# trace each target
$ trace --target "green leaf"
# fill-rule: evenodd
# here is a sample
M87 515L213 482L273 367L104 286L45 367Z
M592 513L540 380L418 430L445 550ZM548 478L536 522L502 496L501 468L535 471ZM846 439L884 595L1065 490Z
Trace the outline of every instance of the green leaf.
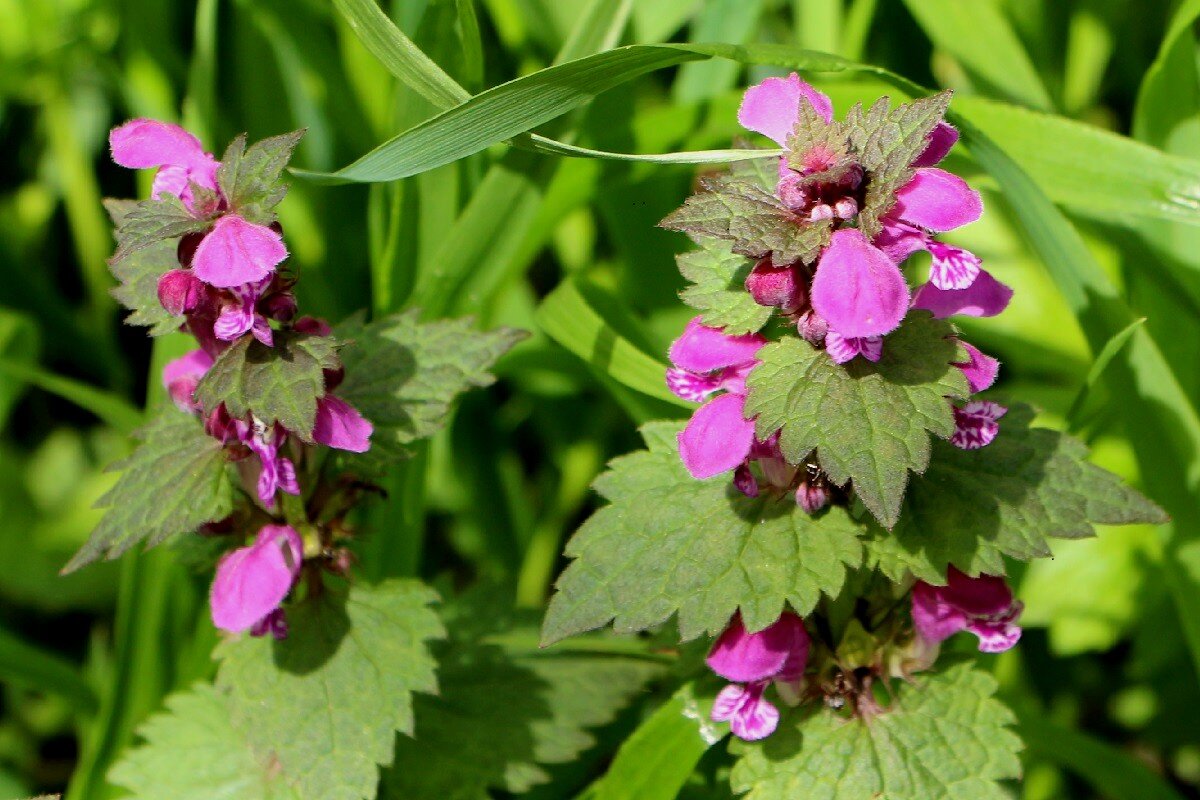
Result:
M337 368L340 363L337 352L338 341L333 338L276 330L273 347L268 347L249 336L244 336L222 353L197 386L194 397L209 412L223 402L231 416L242 419L251 414L268 426L276 422L303 440L310 442L316 414L318 400L325 395L324 370Z
M245 736L259 760L269 759L276 763L282 780L303 800L361 800L375 796L379 765L391 762L396 731L413 732L413 692L436 692L433 660L425 643L444 634L436 614L427 606L437 598L433 591L416 581L392 580L376 585L356 584L348 591L334 587L287 608L289 635L285 640L247 636L222 643L215 653L221 664L216 685L229 694L233 724Z
M802 795L808 800L861 800L879 798L889 800L926 800L951 797L963 800L1006 800L1009 796L997 782L1018 777L1021 770L1017 755L1022 743L1010 729L1014 715L993 697L997 682L989 675L960 663L911 683L895 682L896 697L883 712L868 718L850 718L812 704L788 713L772 736L759 743L736 745L741 756L730 775L733 792L746 793L746 800L782 800Z
M756 181L732 175L720 175L700 180L703 191L689 197L683 206L670 214L660 223L662 227L704 237L713 237L730 241L734 252L755 259L770 253L776 265L787 265L799 260L810 263L816 260L831 235L831 223L827 220L809 222L783 205L773 192L763 187Z
M733 253L728 243L704 237L699 239L700 249L677 255L677 264L682 275L692 283L679 294L685 304L700 311L704 325L724 329L727 334L736 335L757 332L770 320L774 309L757 304L745 288L745 281L754 265L752 261Z
M393 766L385 773L380 797L401 800L475 800L489 797L488 789L519 793L550 780L542 766L569 762L596 742L586 730L608 723L663 667L644 659L585 653L509 652L493 644L474 642L456 644L440 656L438 673L441 690L437 697L417 697L415 739L400 738Z
M952 93L945 91L889 110L887 97L881 98L864 112L861 105L854 106L841 124L860 163L870 177L863 206L858 217L859 226L868 238L875 236L881 229L880 220L894 205L896 192L910 180L914 172L911 164L927 146L929 135L944 116Z
M838 486L853 480L854 491L868 509L887 527L896 523L909 472L923 473L929 461L931 434L948 439L954 430L954 418L947 397L962 398L969 393L964 375L952 362L966 360L952 337L955 332L950 324L921 312L912 312L895 332L885 338L882 359L876 364L860 358L843 365L835 364L826 353L793 336L765 347L758 353L759 366L749 375L746 415L756 415L759 439L781 430L780 445L789 462L799 464L814 448L821 467Z
M287 186L279 181L283 170L287 166L294 149L304 134L303 129L261 140L247 148L245 134L240 135L233 140L224 153L217 175L217 181L232 210L253 224L268 225L276 220L274 209L287 193Z
M197 419L170 406L139 433L142 443L129 457L111 465L108 470L121 472L116 484L96 502L96 506L109 509L86 543L64 568L64 574L101 558L114 559L142 540L153 546L174 535L191 532L201 525L227 516L233 508L233 486L226 473L226 460L222 444L206 434Z
M1028 427L1034 413L1028 406L1016 405L1000 420L1000 433L989 446L970 452L938 440L926 473L911 480L900 519L890 534L876 527L867 544L867 563L874 563L893 580L902 580L907 572L932 583L944 583L947 563L971 574L1004 574L1004 555L1023 560L1051 555L1046 538L1076 539L1094 535L1093 524L1164 523L1168 518L1158 506L1122 483L1119 477L1087 462L1087 448L1072 437L1052 430Z
M174 694L165 700L166 710L152 716L137 730L144 743L126 752L109 773L109 780L133 792L133 800L153 800L166 797L177 800L301 800L285 784L269 760L260 760L231 725L229 702L210 684L197 684L191 690Z
M495 379L488 371L499 358L527 334L516 329L502 328L485 333L475 329L471 319L449 320L421 323L416 310L390 316L364 326L354 321L343 324L337 332L349 342L340 353L346 370L346 381L338 388L338 396L355 406L375 427L371 450L364 457L376 464L405 457L407 444L434 434L446 422L453 400L468 389L489 386Z
M683 640L720 632L739 609L749 630L761 630L775 621L788 603L800 615L810 612L822 594L836 595L844 582L847 567L860 564L859 528L840 507L813 518L800 509L791 496L746 498L731 486L728 475L697 482L682 465L674 442L680 426L673 423L650 423L641 429L650 449L616 458L594 486L610 503L589 518L567 544L566 555L574 560L560 577L544 623L543 640L547 644L610 622L619 633L644 630L662 623L675 613Z
M1082 385L1077 392L1065 416L1067 422L1072 430L1077 432L1081 413L1089 395L1115 357L1119 354L1146 319L1144 317L1133 321L1107 341L1095 358Z
M160 199L152 199L138 202L131 207L122 205L110 206L110 213L122 213L116 232L118 248L109 260L110 270L116 271L118 263L138 251L164 241L176 240L188 233L204 231L211 225L211 219L195 217L176 196L165 195Z
M112 290L112 295L131 312L125 319L126 324L150 327L150 336L160 336L178 329L180 321L167 312L158 300L157 287L159 278L168 271L178 267L176 239L164 239L134 251L120 259L113 259L109 265L110 271L120 284ZM120 226L122 222L137 206L136 201L106 199L104 203L115 225Z
M605 775L592 786L591 800L675 800L702 757L726 733L710 720L713 695L699 696L695 683L689 682L683 686L665 703L653 712L622 744Z
M905 0L905 5L935 46L946 51L959 61L968 73L986 87L993 88L1012 100L1042 109L1052 109L1052 103L1035 67L1007 19L992 0L984 0L966 5L956 0Z

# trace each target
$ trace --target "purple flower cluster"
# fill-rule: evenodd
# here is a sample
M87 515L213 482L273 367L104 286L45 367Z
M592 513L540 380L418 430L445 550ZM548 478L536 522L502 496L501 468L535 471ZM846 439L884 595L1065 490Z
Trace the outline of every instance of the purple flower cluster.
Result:
M982 213L981 197L960 178L936 166L957 142L958 132L942 120L933 130L873 236L867 237L857 224L872 176L856 164L838 164L838 154L819 144L804 152L788 152L805 108L827 124L834 123L831 100L793 74L786 78L770 78L746 91L737 119L745 128L766 135L786 150L778 165L777 197L795 216L795 225L833 224L829 241L813 264L777 265L769 255L756 264L746 281L746 289L758 304L777 308L802 338L840 365L860 357L875 363L885 356L886 338L914 308L942 318L958 315L988 317L1002 312L1013 291L990 275L973 252L938 241L937 235L977 221ZM702 404L678 437L680 457L691 476L702 480L732 471L734 485L748 497L758 496L763 480L776 492L791 491L798 505L811 514L828 504L842 487L832 486L815 463L790 464L781 454L775 434L762 441L745 413L746 381L767 338L757 334L733 335L705 325L697 316L671 346L667 385L680 398ZM737 614L715 644L706 662L714 672L733 683L718 694L711 719L730 722L733 733L744 740L761 739L775 730L780 712L763 696L771 684L785 701L800 701L811 642L804 620L787 611L773 625L750 634ZM1000 652L1014 645L1021 634L1015 622L1022 608L1002 578L984 575L972 578L950 567L946 587L917 582L912 591L912 637L907 646L919 654L917 667L929 667L941 641L965 629L977 635L984 652ZM956 427L951 442L964 450L985 447L996 437L1005 408L989 400L972 399L954 408ZM957 364L974 394L988 389L997 377L999 361L960 341L967 357ZM919 250L932 258L927 280L911 292L900 265Z
M157 286L159 302L197 341L199 348L166 364L161 381L179 409L203 417L206 432L224 444L266 512L274 512L278 493L301 494L295 459L304 450L302 441L278 423L268 424L249 414L245 419L231 416L224 404L204 409L194 396L197 386L222 352L247 335L270 348L277 332L272 323L299 333L328 336L331 328L322 319L298 317L292 278L278 268L288 256L280 225L255 225L230 208L217 180L220 164L192 134L175 125L138 118L116 128L109 134L112 157L117 164L134 169L156 168L152 197L175 196L198 218L215 217L207 231L185 235L178 246L178 267L162 274ZM229 631L283 636L287 633L280 606L300 572L304 547L299 533L288 525L264 525L252 545L234 550L220 561L211 594L212 618L217 627ZM325 395L318 400L312 439L317 444L353 452L368 451L373 427L355 408L332 394L344 376L339 369L325 373Z

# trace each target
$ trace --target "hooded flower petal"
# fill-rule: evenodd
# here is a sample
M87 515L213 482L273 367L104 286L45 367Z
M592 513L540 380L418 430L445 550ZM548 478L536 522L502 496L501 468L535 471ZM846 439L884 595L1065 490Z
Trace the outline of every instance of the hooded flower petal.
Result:
M370 449L370 437L373 431L373 426L354 407L337 397L328 394L319 400L313 433L313 438L316 442L333 448L361 453Z
M785 78L771 77L750 88L745 93L738 114L738 121L743 127L762 134L773 140L781 146L785 146L795 127L799 117L801 101L807 101L826 122L831 122L833 117L832 103L828 97L800 79L795 72Z
M728 393L711 400L695 412L686 427L678 436L679 452L685 466L694 478L705 479L736 468L745 460L755 442L755 423L743 417L744 397L738 394Z
M975 393L984 391L992 386L997 377L999 369L999 361L983 353L973 346L966 342L960 342L970 358L965 362L956 362L955 366L959 367L967 379L971 389Z
M896 204L888 215L929 230L941 232L951 230L978 220L982 213L982 202L979 194L958 176L937 168L923 168L917 170L911 180L896 193Z
M215 627L232 632L245 632L276 610L289 591L301 566L303 547L302 541L294 529L285 525L268 525L261 529L253 544L230 552L218 564L210 595L212 618Z
M930 241L929 235L924 231L898 220L885 217L882 221L882 228L879 234L873 239L873 244L880 249L895 263L900 264L915 252L926 249Z
M869 361L878 362L882 354L883 338L879 336L854 338L846 338L834 331L829 331L825 338L826 351L834 362L840 364L846 363L861 355Z
M925 641L936 644L960 631L968 630L980 637L980 650L984 652L1001 652L1012 647L1020 637L1020 628L1014 624L1022 609L1022 604L1015 601L1004 578L984 575L971 579L951 565L947 574L947 585L939 588L919 581L914 587L912 597L912 616L918 633Z
M942 161L959 139L959 132L951 125L943 121L938 123L929 137L926 148L911 165L918 168L933 166Z
M929 311L937 318L944 318L958 314L977 317L990 317L1001 313L1007 306L1013 294L1013 289L998 281L988 271L982 270L968 288L959 290L945 290L939 289L931 283L924 284L917 292L912 307Z
M894 262L872 244L856 229L843 229L834 233L830 244L822 254L812 286L811 296L814 309L828 322L830 329L848 338L868 337L886 334L895 329L903 318L909 306L909 290L902 274Z
M757 352L767 341L757 334L734 336L725 334L722 330L703 325L699 316L689 321L682 335L673 342L669 350L669 358L675 366L692 372L705 373L729 367L738 366L753 361Z
M706 662L715 673L728 680L741 683L773 679L788 671L787 679L794 679L804 672L810 641L802 619L794 614L786 611L775 623L756 633L747 633L739 613L718 639L707 657Z
M197 247L192 264L195 275L208 284L220 288L227 288L259 281L272 273L275 267L287 257L288 253L280 234L268 227L250 223L235 214L228 214L221 217Z
M666 371L666 383L671 392L682 399L692 402L703 402L707 397L723 388L725 382L722 372L700 374L677 368L671 368Z
M981 270L981 262L979 258L967 250L930 239L927 243L927 248L932 257L929 278L929 282L939 289L945 290L966 289L975 281Z
M776 729L780 716L778 709L762 697L766 687L765 681L744 686L735 683L727 686L717 695L711 714L712 721L729 721L734 735L750 742L768 737Z
M991 443L999 433L998 420L1006 414L1007 408L991 401L971 401L961 408L954 408L954 413L956 428L951 438L950 442L961 449L970 450L982 448Z
M172 399L181 410L191 412L199 411L200 407L193 398L193 394L199 382L214 363L213 357L201 349L197 349L167 363L163 368L162 381Z
M110 148L114 162L124 167L136 169L159 167L152 188L152 197L167 193L181 197L186 204L191 202L190 182L213 190L217 189L216 174L219 164L204 148L197 138L179 126L150 119L134 119L110 131Z

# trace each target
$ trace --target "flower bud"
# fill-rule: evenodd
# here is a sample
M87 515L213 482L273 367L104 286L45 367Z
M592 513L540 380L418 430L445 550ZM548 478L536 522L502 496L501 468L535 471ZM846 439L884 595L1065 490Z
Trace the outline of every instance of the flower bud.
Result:
M733 484L738 491L748 498L756 498L759 494L759 487L756 479L749 467L743 463L734 472Z
M201 281L189 270L181 269L174 269L163 274L158 281L157 288L158 298L163 308L174 317L185 314L198 306L203 299L204 287Z
M806 513L813 514L826 506L829 501L829 493L823 482L817 482L811 483L804 480L796 490L796 502Z
M295 297L291 292L277 292L266 299L262 308L265 315L279 322L287 322L294 318L297 310L297 305Z
M805 300L805 292L795 269L791 266L779 268L772 265L769 258L760 261L746 278L745 287L758 305L778 307L786 311L796 310Z
M180 240L177 246L177 259L180 265L185 268L190 267L197 248L205 236L205 232L192 232L184 235Z
M296 332L321 336L327 336L331 334L331 328L325 320L318 318L309 316L305 316L297 319L293 326Z
M797 328L800 335L812 345L822 345L829 330L828 323L814 311L808 311L797 320Z

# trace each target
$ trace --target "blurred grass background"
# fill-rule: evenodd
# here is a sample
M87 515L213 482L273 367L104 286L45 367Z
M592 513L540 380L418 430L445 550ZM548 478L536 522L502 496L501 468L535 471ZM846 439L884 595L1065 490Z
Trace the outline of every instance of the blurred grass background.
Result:
M164 548L60 578L56 572L99 519L91 505L112 481L102 467L126 451L145 404L163 402L155 366L188 345L181 336L150 342L141 330L122 328L105 262L113 246L100 197L146 195L150 177L115 168L106 157L108 128L135 115L183 122L217 153L236 132L256 138L306 126L295 167L330 171L437 111L378 64L327 0L0 0L0 520L0 799L66 789L69 800L121 797L103 778L108 766L167 692L212 674L205 574L191 570L185 548ZM562 540L595 503L587 488L607 458L635 447L634 423L685 412L661 397L635 392L575 355L616 339L612 356L654 380L666 347L690 315L675 296L682 283L672 259L687 241L654 225L691 190L694 167L590 161L496 148L399 183L325 188L297 181L280 209L305 311L336 319L361 308L377 314L418 303L434 314L475 315L484 326L509 323L534 333L500 364L501 383L464 400L451 427L388 478L389 500L366 513L362 571L372 577L410 574L501 581L528 607L540 607L558 568ZM676 41L797 44L884 66L922 84L1025 105L1127 135L1185 158L1200 158L1200 72L1194 24L1198 4L1137 0L383 0L391 19L472 93L565 59L619 44ZM1029 746L1024 799L1200 797L1200 691L1168 570L1190 566L1153 527L1131 527L1056 546L1056 557L1018 572L1027 628L1021 647L993 662ZM1037 403L1047 425L1076 428L1092 444L1095 460L1147 489L1200 468L1200 458L1147 460L1167 444L1126 409L1132 388L1101 380L1067 420L1098 350L1019 226L1017 205L962 152L951 163L984 190L989 214L959 235L1017 295L1005 316L963 324L969 339L1005 362L998 395ZM714 60L665 70L624 85L545 128L551 135L600 149L641 153L726 147L735 135L739 89L768 71ZM1200 319L1193 289L1200 284L1200 213L1195 220L1075 218L1093 257L1156 342L1188 399L1200 392ZM816 80L840 108L889 92L878 81L860 77ZM1107 204L1120 209L1120 187L1103 186Z

